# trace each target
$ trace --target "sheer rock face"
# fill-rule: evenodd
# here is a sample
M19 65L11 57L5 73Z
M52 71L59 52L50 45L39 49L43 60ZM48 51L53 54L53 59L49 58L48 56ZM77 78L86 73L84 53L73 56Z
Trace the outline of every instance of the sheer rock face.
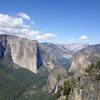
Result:
M71 56L71 55L70 51L69 51L65 49L65 51L60 48L56 45L52 44L46 45L47 44L38 43L37 41L33 40L29 40L25 38L17 37L19 36L4 35L0 35L0 59L4 59L4 61L7 65L17 68L19 67L17 66L22 67L28 69L33 72L35 73L37 72L39 68L46 67L51 70L52 69L53 69L58 66L65 67L67 70L69 67L69 66L71 63L69 55ZM66 57L64 56L62 55L66 55Z
M100 75L100 71L98 70L96 71L95 72L91 74L92 73L85 73L80 76L80 79L79 77L77 81L77 79L74 81L76 81L73 88L72 88L69 96L69 100L100 100L100 80L96 79L98 78L96 77Z
M55 67L50 73L46 84L44 87L44 91L45 90L50 94L56 93L57 92L56 89L58 89L59 83L61 80L62 79L67 76L67 71L63 68L61 66L57 66L59 67Z
M75 57L74 55L72 59L72 63L71 67L69 71L74 71L78 72L82 70L86 70L85 69L89 64L90 66L89 56L88 55L84 55L80 53L76 54Z
M41 56L43 61L43 65L45 65L45 67L49 67L47 68L52 69L59 65L60 66L66 68L64 69L69 69L70 63L71 65L71 60L70 60L72 56L71 52L68 50L64 48L58 46L58 45L51 43L41 43L40 45L39 43L40 53L41 51Z
M72 58L72 62L71 67L69 71L75 71L79 72L80 71L85 70L86 67L92 63L90 62L96 62L94 61L100 60L100 44L96 45L90 46L86 48L85 48L78 52L74 54L74 56Z
M24 38L22 38L14 36L5 35L1 35L0 38L0 49L1 53L0 54L0 58L3 58L4 55L4 60L6 60L6 61L14 64L24 68L28 69L33 72L36 73L37 71L37 42L35 41L30 41Z
M56 65L55 66L56 60L56 56L52 53L54 52L51 52L49 47L45 45L39 44L39 49L41 54L41 58L43 62L44 67L47 67L49 69L53 69Z
M35 41L30 41L23 38L24 39L20 38L16 38L18 39L14 38L13 39L10 37L8 38L9 42L8 42L10 45L11 51L12 59L15 64L19 65L24 68L30 69L32 72L36 73L37 71L37 54L36 56L37 52L37 42Z

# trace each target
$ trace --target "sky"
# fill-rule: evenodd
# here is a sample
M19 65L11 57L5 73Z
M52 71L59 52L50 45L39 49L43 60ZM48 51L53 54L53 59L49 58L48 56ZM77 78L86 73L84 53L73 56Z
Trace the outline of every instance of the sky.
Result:
M0 0L0 34L7 34L16 35L28 38L29 39L36 40L42 42L64 43L73 43L80 42L84 43L95 44L100 43L100 38L99 40L100 34L100 0Z

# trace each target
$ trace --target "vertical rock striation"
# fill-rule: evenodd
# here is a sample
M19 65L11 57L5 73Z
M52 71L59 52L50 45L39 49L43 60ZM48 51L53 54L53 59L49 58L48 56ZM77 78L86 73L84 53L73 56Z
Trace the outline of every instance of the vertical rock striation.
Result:
M0 52L1 50L0 55L0 57L7 60L8 63L8 61L13 63L14 64L27 69L35 73L37 72L37 44L39 44L35 41L31 41L27 39L18 37L17 36L1 35L0 38L0 42L1 40L0 45Z

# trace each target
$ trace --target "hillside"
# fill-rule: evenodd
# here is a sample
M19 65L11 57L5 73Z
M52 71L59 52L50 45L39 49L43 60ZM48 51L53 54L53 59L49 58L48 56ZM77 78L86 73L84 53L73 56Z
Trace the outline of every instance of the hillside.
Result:
M86 67L92 63L95 63L95 61L100 60L100 44L95 45L89 46L79 51L73 55L72 59L72 63L70 69L70 71L81 71L85 69Z
M65 79L67 80L65 80L63 85L59 85L59 89L57 93L56 94L56 95L58 99L59 100L100 100L100 61L96 62L98 63L93 64L93 63L87 67L87 68L84 72L83 74L71 74L70 72L68 77L70 77Z
M34 74L30 71L26 69L20 68L16 70L14 68L10 68L1 64L0 65L0 100L41 100L37 98L39 98L38 96L39 94L41 99L42 97L42 100L54 100L55 97L51 96L50 96L42 90L42 88L46 82L46 81L48 77L48 71L44 70L46 71L42 71L37 74Z
M30 40L16 36L6 35L0 35L0 100L58 100L94 100L94 98L98 100L99 100L99 94L100 78L99 80L100 72L100 62L99 64L100 58L100 44L88 46L84 45L76 52L76 48L74 53L74 51L73 50L69 50L68 47L64 47L63 45L50 43L40 43L34 40ZM75 48L80 46L81 45L76 45ZM86 98L84 97L89 96Z

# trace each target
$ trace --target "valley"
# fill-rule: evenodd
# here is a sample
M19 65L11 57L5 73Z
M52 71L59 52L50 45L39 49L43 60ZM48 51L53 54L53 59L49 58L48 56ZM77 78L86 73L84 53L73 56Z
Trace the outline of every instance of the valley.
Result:
M30 40L16 36L8 35L0 35L0 100L100 100L100 61L100 44L94 45L83 44L79 44L75 45L75 49L73 49L74 47L70 49L68 44L64 45L59 44L47 43L38 43L40 42L34 40Z

